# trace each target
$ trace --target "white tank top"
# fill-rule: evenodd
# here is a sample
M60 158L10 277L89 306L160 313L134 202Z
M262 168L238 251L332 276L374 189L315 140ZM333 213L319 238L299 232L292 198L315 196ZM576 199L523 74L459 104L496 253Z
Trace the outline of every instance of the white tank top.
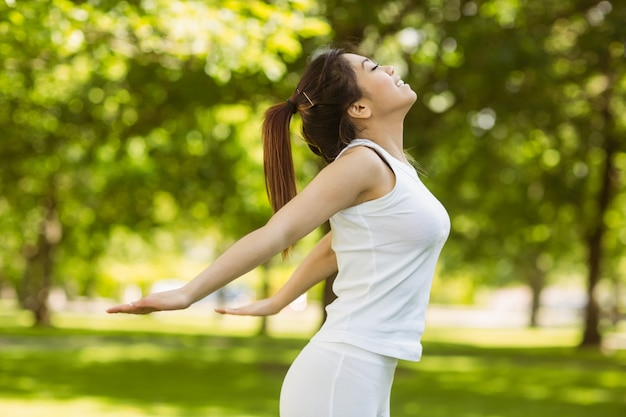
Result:
M449 233L450 225L448 214L442 205L421 182L414 168L390 155L385 149L370 140L356 138L338 156L348 149L357 146L366 146L375 150L388 164L395 174L396 182L392 191L382 197L353 206L336 213L330 220L333 235L332 246L337 258L338 272L333 289L338 298L327 307L327 320L313 339L347 343L382 355L418 362L422 353L421 338L425 325L425 318L436 262Z

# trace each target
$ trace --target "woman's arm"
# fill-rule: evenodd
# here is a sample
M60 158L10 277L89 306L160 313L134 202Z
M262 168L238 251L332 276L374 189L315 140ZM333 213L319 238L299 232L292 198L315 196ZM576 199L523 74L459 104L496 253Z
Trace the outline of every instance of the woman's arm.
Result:
M335 254L331 247L332 234L328 233L320 240L314 248L298 267L284 286L279 289L272 297L265 299L259 300L248 305L236 308L221 308L215 310L223 314L262 316L272 315L277 313L292 302L298 297L316 284L337 272L337 262Z
M153 294L133 303L116 306L106 310L111 313L120 313L145 314L153 311L183 309L213 292L265 262L317 228L338 211L356 204L370 196L380 194L381 184L387 184L388 176L387 168L375 153L362 147L352 149L322 170L301 193L297 195L271 218L267 224L240 239L190 282L180 289Z

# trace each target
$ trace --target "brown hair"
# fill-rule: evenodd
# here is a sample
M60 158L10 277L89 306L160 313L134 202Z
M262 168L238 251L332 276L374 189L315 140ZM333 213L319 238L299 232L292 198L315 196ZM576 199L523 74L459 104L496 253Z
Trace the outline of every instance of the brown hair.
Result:
M345 49L334 48L320 54L313 58L307 67L297 87L292 95L286 102L274 105L267 110L263 125L264 165L266 188L275 213L297 194L294 166L292 156L289 125L293 114L298 111L302 118L302 132L305 140L313 152L322 157L326 163L332 162L347 144L356 137L357 129L347 114L350 105L361 98L363 94L357 83L356 73L344 57Z

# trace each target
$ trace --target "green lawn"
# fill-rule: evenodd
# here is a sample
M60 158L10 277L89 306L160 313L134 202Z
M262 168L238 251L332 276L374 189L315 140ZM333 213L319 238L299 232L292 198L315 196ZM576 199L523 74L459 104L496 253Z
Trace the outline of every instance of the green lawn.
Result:
M228 335L199 325L183 327L148 319L65 319L55 330L34 330L23 325L21 319L11 320L0 316L0 416L5 417L138 417L142 416L277 417L278 396L282 379L290 363L307 340L303 337L260 338ZM392 417L626 417L626 355L623 351L610 355L574 349L577 334L570 330L503 330L429 329L424 342L425 355L421 363L402 362L396 375L392 401Z

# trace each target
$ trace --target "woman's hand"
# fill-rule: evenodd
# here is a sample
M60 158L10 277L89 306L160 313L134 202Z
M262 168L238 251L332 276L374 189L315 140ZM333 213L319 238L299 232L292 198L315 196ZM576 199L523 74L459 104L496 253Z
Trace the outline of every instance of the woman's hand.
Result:
M158 311L186 309L189 305L186 297L181 290L172 290L152 294L137 301L126 304L117 305L107 309L107 313L147 314Z
M263 299L252 303L248 305L236 308L216 308L215 311L221 314L241 315L254 316L266 316L273 315L279 312L281 310L274 303L272 297L267 299Z

